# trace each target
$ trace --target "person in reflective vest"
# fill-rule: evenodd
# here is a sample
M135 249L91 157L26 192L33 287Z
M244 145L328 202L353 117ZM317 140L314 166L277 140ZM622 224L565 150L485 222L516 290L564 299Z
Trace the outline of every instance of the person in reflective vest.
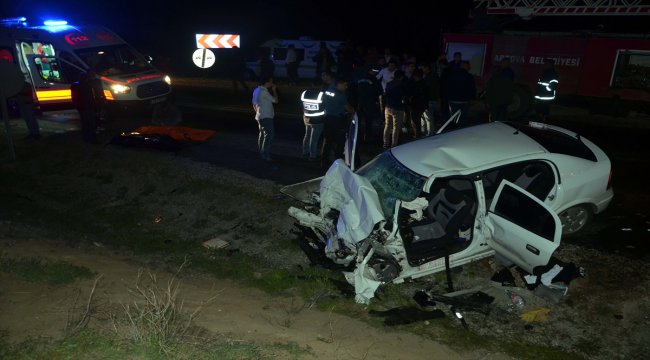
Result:
M325 113L323 101L324 92L316 89L307 89L301 95L301 100L303 104L303 118L305 126L305 134L303 140L303 145L302 154L303 158L307 158L311 161L316 161L319 156L319 151L318 146L320 138L324 128L325 118Z
M556 90L559 83L559 76L554 67L554 59L545 59L543 69L537 84L535 97L536 105L536 111L541 117L544 122L549 115L551 102L555 100L556 96Z

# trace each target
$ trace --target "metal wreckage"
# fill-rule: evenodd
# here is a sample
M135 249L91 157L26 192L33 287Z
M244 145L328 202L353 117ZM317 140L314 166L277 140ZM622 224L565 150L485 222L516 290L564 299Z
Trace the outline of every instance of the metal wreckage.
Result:
M511 123L495 122L442 132L459 116L457 112L435 135L388 149L355 171L357 119L353 119L345 149L345 160L336 160L323 177L284 187L282 192L304 203L302 208L292 207L288 210L303 234L303 249L313 262L325 263L328 267L342 270L348 282L355 287L355 301L368 304L381 284L403 282L429 275L497 254L501 260L536 275L548 264L563 235L576 233L584 228L593 214L603 211L613 198L610 161L602 150L586 139L565 129L534 123ZM555 146L553 142L561 142L563 146Z

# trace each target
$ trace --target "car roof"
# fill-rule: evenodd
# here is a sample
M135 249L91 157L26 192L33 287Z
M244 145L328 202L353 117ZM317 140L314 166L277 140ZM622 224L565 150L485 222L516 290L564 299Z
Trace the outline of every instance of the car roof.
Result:
M539 143L505 123L493 122L446 132L408 143L392 148L391 152L397 160L416 173L428 177L439 171L461 171L481 167L493 163L501 162L511 159L515 159L533 154L548 153Z

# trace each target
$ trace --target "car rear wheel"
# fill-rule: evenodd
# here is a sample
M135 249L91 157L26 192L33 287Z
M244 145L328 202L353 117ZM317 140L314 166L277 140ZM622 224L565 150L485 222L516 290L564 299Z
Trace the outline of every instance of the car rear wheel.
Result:
M591 221L593 215L591 210L585 205L577 205L561 212L559 215L562 225L562 234L565 236L575 236L581 234Z

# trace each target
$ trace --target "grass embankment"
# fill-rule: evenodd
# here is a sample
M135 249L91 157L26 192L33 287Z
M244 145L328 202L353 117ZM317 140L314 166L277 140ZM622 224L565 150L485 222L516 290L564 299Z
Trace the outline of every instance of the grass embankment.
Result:
M260 288L271 294L301 295L306 302L325 294L317 305L321 309L351 315L381 327L381 320L368 316L368 310L386 303L411 304L410 296L390 287L385 289L383 297L368 308L355 304L353 298L327 297L340 292L337 287L343 280L340 273L298 265L290 258L302 256L290 233L276 220L283 217L292 201L277 197L277 189L271 184L226 171L184 161L166 153L144 152L112 147L87 146L56 137L34 144L18 144L19 161L0 165L3 174L0 178L0 217L13 223L46 231L46 237L64 240L71 245L94 244L133 254L135 258L148 263L173 269L188 259L188 269L231 279ZM35 341L4 348L4 358L142 358L152 356L146 347L133 342L120 342L110 335L87 328L73 336L54 342ZM573 358L553 349L535 346L511 340L477 336L459 327L449 319L439 319L427 325L417 323L398 328L427 336L460 349L484 348L507 352L521 359L554 359ZM216 342L196 354L185 352L185 343L179 342L173 354L192 354L191 358L246 359L262 358L275 349L260 349L249 344ZM202 240L227 232L234 241L244 244L238 250L207 250L201 246ZM307 354L299 347L283 344L278 351L297 357Z

